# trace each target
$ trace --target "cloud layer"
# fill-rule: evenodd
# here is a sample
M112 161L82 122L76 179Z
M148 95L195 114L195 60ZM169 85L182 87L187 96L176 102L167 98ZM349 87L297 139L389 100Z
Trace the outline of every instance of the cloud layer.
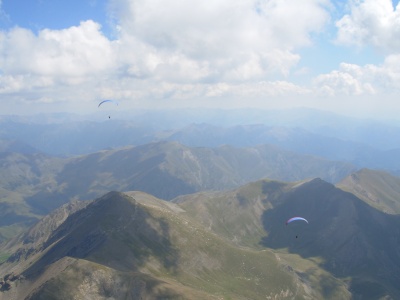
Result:
M10 30L0 32L0 102L15 101L57 103L93 101L102 98L114 98L127 101L135 105L148 103L156 106L157 99L183 102L195 99L205 102L223 98L261 99L266 97L287 96L295 98L304 96L371 95L399 92L398 82L400 71L400 6L394 8L390 0L350 0L347 12L337 20L332 19L334 5L328 0L233 0L197 1L167 0L161 1L151 0L110 0L109 13L115 25L116 36L112 39L103 34L101 25L90 20L83 21L75 26L61 30L43 29L36 34L29 29L16 27ZM330 22L335 22L337 30L336 43L350 47L373 47L387 56L382 64L360 66L344 61L337 70L317 76L310 84L303 86L290 82L293 72L301 59L299 52L303 48L316 46L316 36L328 29Z

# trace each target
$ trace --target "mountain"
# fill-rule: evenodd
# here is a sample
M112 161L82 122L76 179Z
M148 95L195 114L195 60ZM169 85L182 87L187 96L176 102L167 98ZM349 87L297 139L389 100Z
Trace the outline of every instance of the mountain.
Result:
M344 299L344 296L332 295L338 292L334 287L347 286L354 299L384 299L399 299L398 279L400 275L400 230L400 217L386 214L374 208L355 196L319 179L295 183L271 181L259 181L227 193L202 193L180 197L174 200L197 220L206 227L236 244L253 248L264 247L271 249L284 261L309 285L325 291L322 298ZM302 222L285 225L285 221L294 216L302 216L308 220L309 224Z
M73 203L58 209L22 236L17 237L1 248L0 255L4 261L0 266L0 273L3 277L0 299L22 299L46 299L55 295L79 299L85 296L99 299L132 297L178 299L256 299L272 298L315 299L399 299L398 279L400 275L400 216L387 214L375 209L354 195L320 179L297 182L287 182L268 180L257 181L229 191L202 192L178 197L171 202L163 201L143 192L109 193L93 201ZM310 224L300 221L285 225L285 221L294 216L303 216Z
M263 124L247 125L239 125L226 128L208 124L192 124L177 130L165 139L178 141L189 146L199 146L216 147L223 144L227 144L239 147L246 147L263 144L268 144L275 145L281 148L301 154L313 155L331 160L341 161L345 161L353 164L359 168L376 168L385 169L395 173L400 169L400 148L395 148L387 149L379 144L364 143L329 135L329 130L325 135L322 130L315 132L299 127L292 128L287 126L267 126Z
M131 145L145 144L155 140L155 136L161 135L161 133L157 134L155 130L148 126L143 126L132 121L126 121L110 120L96 122L90 121L78 121L74 120L70 122L65 121L61 122L40 123L27 120L23 121L12 121L8 120L4 121L0 121L0 139L18 140L29 145L43 153L60 156L70 156L95 152L100 150L116 148Z
M44 214L38 214L33 211L31 206L27 203L27 199L41 192L45 189L49 190L56 185L54 175L61 170L66 160L52 157L41 153L2 152L0 153L0 243L3 239L7 239L36 222Z
M362 168L384 169L398 175L400 168L400 129L399 125L368 120L351 118L320 111L303 109L281 111L226 110L181 110L137 112L124 119L93 118L80 116L70 116L61 114L26 117L0 118L0 139L18 140L33 147L44 153L61 156L71 156L91 153L107 149L114 149L133 145L137 146L159 141L176 141L191 147L218 147L224 145L230 145L236 147L252 147L264 144L272 144L297 153L317 156L332 160L346 161Z
M268 296L272 299L284 298L303 299L313 295L292 271L279 262L274 253L268 250L236 247L226 240L210 231L192 219L178 205L157 199L147 194L136 192L123 194L115 192L111 192L75 211L63 206L61 213L54 213L37 225L24 235L9 243L8 250L17 249L0 267L0 272L3 276L1 283L0 299L108 299L264 299ZM31 238L39 232L45 232L38 238Z
M111 190L121 191L138 190L150 193L160 198L169 200L177 196L207 190L226 190L262 178L270 178L290 181L318 177L335 183L355 170L351 164L330 161L315 157L297 154L268 145L245 148L237 148L229 146L223 146L216 148L188 147L176 142L161 142L113 150L106 150L91 154L67 158L57 158L42 154L0 153L0 180L0 192L3 196L0 201L0 226L8 226L0 228L0 235L6 238L33 221L73 199L87 200L95 198Z
M31 154L38 153L40 152L36 149L25 143L15 140L8 140L0 139L0 153L3 152L13 152L25 154Z
M229 146L223 146L215 148L195 147L188 147L176 142L159 142L112 151L105 151L78 158L65 165L64 169L58 175L58 182L66 183L66 188L78 194L94 188L94 182L105 191L109 189L120 190L140 190L168 200L182 194L187 194L203 190L221 190L239 186L247 182L265 177L290 181L313 177L320 177L335 183L355 169L352 165L340 162L334 162L310 156L300 155L269 145L245 148L237 148Z
M350 141L366 145L381 150L387 150L400 148L400 123L396 120L389 120L383 121L358 117L351 117L337 114L327 111L305 108L295 108L291 109L266 111L258 111L259 117L250 119L245 124L257 123L276 127L297 128L301 128L309 132L322 136L335 138L344 141Z
M269 234L263 240L263 245L275 249L288 247L289 252L294 252L305 258L314 258L318 257L321 261L320 265L337 278L352 278L347 281L350 290L358 297L362 299L384 297L387 293L394 299L399 298L398 280L400 273L399 232L400 217L386 214L375 209L350 193L346 193L321 180L315 180L298 188L292 193L285 195L285 201L273 210L267 211L262 216L264 227ZM305 217L314 226L300 226L288 228L292 234L284 234L285 227L276 223L276 221L298 215ZM293 239L293 234L300 235L301 239Z
M64 113L42 114L23 116L0 115L0 129L0 137L12 135L14 140L16 135L39 141L41 136L54 138L61 142L66 133L63 127L75 136L75 140L83 144L87 144L82 133L86 132L85 137L91 139L90 134L95 132L97 136L97 129L103 129L108 126L111 131L106 131L98 136L104 140L110 140L110 133L115 132L126 139L133 138L133 133L129 135L129 131L123 129L130 123L129 127L146 129L148 134L173 130L179 130L190 124L208 124L221 128L235 127L241 125L259 124L268 127L300 128L314 134L338 139L344 141L351 141L363 144L381 150L400 148L400 128L398 120L379 121L370 119L350 117L326 111L307 108L301 108L268 110L244 108L238 109L208 109L204 108L170 109L136 109L131 111L124 109L119 110L115 117L109 120L104 114L94 110L92 114L70 114ZM64 144L69 150L73 147L80 148L79 144ZM59 135L47 134L58 131ZM113 146L120 147L127 143ZM140 135L136 135L136 139L140 139ZM73 152L77 154L84 154L81 152ZM57 151L62 149L61 147L57 147ZM38 125L49 125L40 127ZM91 150L96 151L101 149Z
M345 178L337 184L338 187L344 190L352 193L370 205L386 213L400 215L400 178L383 171L366 169L361 169Z

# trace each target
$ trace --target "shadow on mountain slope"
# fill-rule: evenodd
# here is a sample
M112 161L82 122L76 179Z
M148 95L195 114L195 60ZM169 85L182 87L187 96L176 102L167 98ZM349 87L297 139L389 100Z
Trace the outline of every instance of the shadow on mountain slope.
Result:
M24 272L24 276L34 276L40 273L44 267L64 257L82 258L122 271L135 271L149 259L155 259L169 272L175 272L179 258L179 252L172 245L169 239L170 235L168 221L152 217L145 209L132 198L116 192L111 192L93 202L83 209L69 216L65 222L55 230L42 247L44 255Z
M269 234L261 240L261 245L275 249L287 248L289 252L298 254L305 258L318 257L323 259L321 266L336 276L343 278L350 277L354 279L350 284L350 291L353 283L360 291L360 286L369 286L373 282L377 285L383 285L382 289L387 291L387 285L394 295L399 298L400 292L397 285L400 278L400 216L387 215L371 207L353 195L336 188L332 185L319 179L315 179L296 188L288 193L281 194L278 204L272 209L265 211L262 216L263 227ZM285 221L294 216L300 216L305 218L310 222L298 221L285 225Z

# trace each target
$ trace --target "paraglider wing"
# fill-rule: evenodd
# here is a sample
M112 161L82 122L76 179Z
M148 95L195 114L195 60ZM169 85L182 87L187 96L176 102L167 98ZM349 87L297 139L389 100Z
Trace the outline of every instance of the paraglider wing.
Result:
M99 108L103 103L111 102L118 106L118 102L113 100L105 100L101 101L98 105Z
M308 222L305 218L299 217L293 217L286 221L286 225L287 225L292 222L294 221L301 220L306 222L307 224Z

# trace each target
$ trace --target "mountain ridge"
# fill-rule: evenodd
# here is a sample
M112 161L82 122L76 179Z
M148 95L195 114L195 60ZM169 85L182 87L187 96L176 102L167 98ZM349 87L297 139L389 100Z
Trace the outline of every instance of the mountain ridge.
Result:
M191 212L203 225L212 224L209 228L219 234L223 234L231 241L247 246L256 247L257 240L260 246L274 249L280 256L289 257L292 262L294 255L299 255L304 259L315 261L319 267L346 283L356 296L364 299L368 297L368 286L373 287L374 300L388 293L395 299L400 295L397 286L397 281L400 275L399 254L398 250L400 234L400 217L386 214L377 210L352 194L344 191L320 179L314 179L297 183L288 183L272 181L255 182L224 195L204 195L182 196L177 199L181 206ZM285 221L294 216L302 216L308 220L310 224L302 223L285 225ZM256 207L261 207L260 223L254 224L260 211L245 216ZM305 277L313 268L296 270ZM242 210L246 205L251 207L244 212ZM226 212L222 218L218 211ZM294 263L300 263L295 258Z
M393 214L400 214L400 181L399 177L390 174L384 171L378 170L373 170L365 168L351 174L336 184L338 187L344 190L352 193L363 200L370 205L386 213Z
M286 180L297 180L309 177L321 177L330 181L337 181L352 172L355 168L351 164L336 162L310 156L301 155L269 145L264 145L248 148L238 148L226 145L217 148L189 147L176 142L161 142L112 150L105 150L87 155L65 158L56 158L43 154L35 154L1 153L0 164L4 166L0 171L1 182L0 193L4 196L0 200L0 217L4 226L12 226L13 230L17 231L30 224L41 216L74 199L86 200L95 198L111 190L121 191L140 190L168 200L182 194L188 194L204 190L225 190L262 178L270 178ZM10 237L11 227L0 229L0 236Z
M124 193L111 192L73 212L73 206L69 207L71 214L62 213L53 215L63 221L57 228L51 227L54 222L49 222L51 234L37 251L19 252L25 255L11 255L0 267L8 275L13 269L16 274L21 274L34 285L50 265L62 270L45 281L49 284L37 293L43 295L48 294L50 289L56 289L60 279L68 287L75 271L82 275L82 266L89 265L99 277L94 281L102 282L104 273L95 271L105 267L109 276L117 278L132 271L140 278L142 285L149 287L154 280L165 283L174 280L191 289L184 292L188 294L206 292L203 299L211 299L218 296L235 299L248 298L255 299L266 294L281 297L285 295L300 298L323 299L378 298L396 299L400 294L397 283L400 273L399 261L400 217L384 213L372 207L354 195L318 178L296 182L286 182L270 180L259 180L229 191L202 192L178 197L169 203L146 193L136 191ZM296 223L285 225L285 221L292 216L304 216L310 224ZM273 272L280 280L280 289L273 289L270 276ZM182 286L168 285L169 291L182 296ZM56 267L63 258L70 262L66 268ZM28 248L33 239L22 238ZM267 280L269 284L263 283L263 293L257 283ZM107 292L115 293L110 286ZM129 285L123 280L124 289ZM94 282L89 275L85 279Z
M63 288L70 285L74 278L81 277L82 269L81 265L89 265L93 272L84 276L85 280L91 282L95 287L91 295L103 299L105 295L120 295L128 292L126 281L122 283L123 289L117 293L113 285L104 285L105 293L98 290L99 284L104 283L104 272L108 272L118 282L122 273L132 279L140 277L139 283L143 288L136 291L139 297L159 293L168 299L196 299L195 295L202 295L204 299L230 298L237 299L247 298L264 299L266 295L290 295L296 299L302 299L306 292L299 284L297 277L281 266L273 253L269 252L235 247L190 219L173 202L166 205L164 201L154 198L144 206L151 195L135 192L130 195L145 198L138 202L130 196L112 191L72 214L59 226L54 230L45 243L43 249L37 253L15 259L11 256L0 268L4 271L8 264L8 273L12 270L17 274L22 274L25 282L23 292L31 299L41 299L56 289L58 293L77 294ZM0 298L9 296L12 291L18 295L20 283L17 279L6 292L0 293ZM33 289L39 281L43 283L39 289ZM167 285L167 289L159 290L160 284ZM78 284L75 290L80 291L82 284ZM51 266L58 270L48 271ZM46 271L52 273L45 276ZM19 270L14 268L19 265Z

